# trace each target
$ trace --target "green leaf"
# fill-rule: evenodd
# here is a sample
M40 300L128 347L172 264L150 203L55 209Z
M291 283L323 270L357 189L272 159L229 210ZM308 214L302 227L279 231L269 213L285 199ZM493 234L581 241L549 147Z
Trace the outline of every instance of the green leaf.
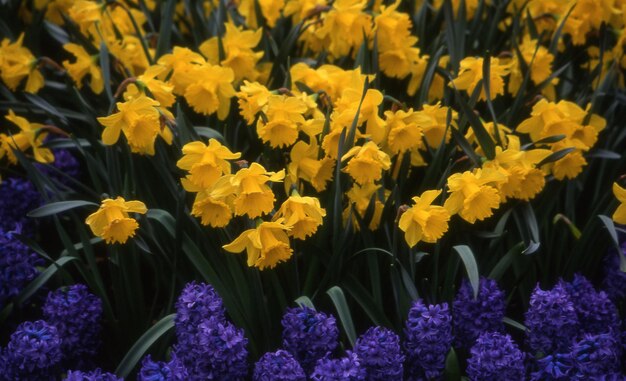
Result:
M571 152L575 150L575 148L574 147L570 147L558 151L551 154L545 158L539 163L538 162L537 167L543 166L543 165L557 161L561 159Z
M119 377L127 377L154 343L165 334L174 327L176 314L171 314L166 316L149 329L138 339L119 364L115 372Z
M461 374L459 362L458 357L454 349L451 347L446 358L445 369L445 379L451 381L456 381L461 380Z
M514 320L507 317L504 317L503 320L504 323L510 326L518 329L525 332L526 330L527 332L527 327L526 327L522 324Z
M581 231L576 227L574 223L562 213L558 213L553 219L553 224L556 224L561 221L563 222L567 225L575 239L580 239L581 235L582 235Z
M47 283L50 278L54 275L64 266L68 263L78 259L77 257L73 257L65 256L67 257L62 257L55 261L42 272L17 295L14 302L18 305L23 304L27 300L34 294L43 286Z
M615 225L612 219L608 217L603 215L598 216L604 225L607 229L610 235L613 245L616 249L619 254L620 260L620 269L622 272L626 272L626 257L622 251L619 243L618 234L616 230Z
M115 101L112 90L111 85L111 76L110 59L108 49L103 40L100 44L99 61L104 83L104 87L112 107Z
M149 209L146 215L147 218L155 220L161 224L167 231L173 239L176 235L176 221L172 215L168 212L164 210L160 209Z
M301 307L308 307L312 309L315 309L315 307L313 303L309 297L305 296L301 296L296 299L295 298L295 303L299 305Z
M198 135L206 138L209 139L213 138L223 143L225 142L223 135L216 130L209 127L194 127L194 128Z
M72 201L65 201L55 202L47 204L29 212L27 216L36 218L48 216L53 215L82 206L90 206L99 207L99 205L95 203L89 201L77 200Z
M356 339L356 333L348 304L342 289L337 286L333 286L326 292L330 297L337 311L338 315L351 346L354 346Z
M478 294L479 284L479 276L478 267L476 262L475 257L472 251L468 246L464 245L457 245L452 248L458 253L462 260L466 269L469 280L473 290L474 298L476 298Z
M173 20L173 18L175 11L176 0L166 0L161 3L161 26L158 39L156 53L155 57L157 58L169 51L171 44L171 39Z
M520 242L512 247L498 262L494 267L490 273L488 277L495 280L500 280L506 271L511 265L515 257L521 254L525 246L524 242Z
M66 117L47 101L42 98L38 95L25 92L24 95L30 102L45 111L49 115L53 117L58 117L63 123L67 123Z

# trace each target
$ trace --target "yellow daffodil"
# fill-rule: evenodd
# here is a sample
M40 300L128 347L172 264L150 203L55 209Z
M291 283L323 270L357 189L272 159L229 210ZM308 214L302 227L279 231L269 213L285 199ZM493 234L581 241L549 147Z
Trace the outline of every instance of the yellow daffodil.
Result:
M230 99L236 94L232 84L234 77L233 69L207 64L195 67L188 75L192 75L193 79L187 87L184 93L184 97L192 108L197 112L206 115L210 115L216 113L220 120L224 120L228 114L230 109Z
M231 183L235 188L236 197L234 201L236 215L246 215L251 218L255 218L270 212L274 208L275 195L267 184L267 182L274 182L283 181L285 174L284 169L278 172L268 172L264 167L257 163L252 163L250 167L241 169L231 178Z
M316 37L325 43L328 51L332 57L337 58L348 55L351 52L355 53L362 43L365 35L368 38L372 32L372 20L371 16L363 11L367 5L367 2L363 0L337 0L332 4L332 9L323 16L323 23L315 32Z
M305 121L303 114L309 109L302 99L295 97L289 97L282 95L270 95L268 101L265 113L267 121L260 119L257 122L257 132L262 141L273 147L284 147L292 145L297 140L299 128Z
M166 67L159 65L153 65L148 67L145 72L137 77L137 82L148 88L150 92L159 103L163 107L169 108L173 105L176 99L172 92L174 87L157 78L160 76L166 71Z
M399 222L400 229L405 232L405 239L409 247L414 247L418 242L422 241L430 243L436 242L448 229L448 222L450 218L450 214L447 209L441 206L431 205L434 200L441 194L441 190L425 191L420 197L413 197L414 205L412 206L401 215Z
M405 111L401 110L385 112L385 119L388 130L387 143L390 151L394 154L399 154L414 149L423 148L423 131L420 125L424 124L421 119L420 114L412 109Z
M20 128L20 133L8 134L0 133L0 160L6 155L12 164L17 164L17 158L14 153L13 149L24 152L32 147L35 160L41 163L52 163L54 160L54 155L50 149L41 147L48 134L47 132L41 132L42 125L38 123L30 123L27 119L18 116L9 108L9 113L5 118Z
M290 183L285 185L289 186L293 183L297 182L298 178L308 182L314 187L316 191L320 192L326 189L327 183L332 179L335 162L331 157L325 157L319 160L319 146L314 138L309 145L303 141L299 141L292 147L290 155L291 161L288 165L289 178L288 179Z
M12 44L8 38L3 39L0 45L0 76L9 89L15 91L24 78L26 78L26 84L24 90L30 93L37 93L44 85L44 78L38 68L38 62L28 48L22 46L24 34L21 34L17 41Z
M63 65L66 69L71 77L74 81L79 89L82 87L82 80L86 75L90 75L90 87L94 93L99 94L104 90L104 83L101 70L96 63L97 61L97 56L90 56L81 45L70 43L68 43L62 46L67 51L73 54L76 58L76 62L71 63L67 60L63 61Z
M388 195L388 191L381 191L381 186L374 183L368 183L364 185L355 184L346 194L348 198L348 204L344 211L342 216L346 224L350 216L352 225L356 232L360 230L360 224L356 214L361 220L365 217L370 205L373 201L373 214L367 226L369 230L374 230L378 228L381 219L384 206L383 201Z
M208 225L214 227L225 227L231 220L234 206L235 190L231 183L232 175L225 175L220 178L211 186L198 192L193 203L191 214L196 217L200 217L202 225Z
M228 67L232 69L234 73L236 82L244 79L248 79L253 81L259 79L260 73L257 69L257 64L263 56L264 52L256 52L253 50L259 43L261 39L263 30L260 28L256 30L245 30L241 27L237 27L234 23L229 22L225 24L225 34L221 37L221 41L224 51L225 56L220 62L220 56L218 38L213 37L202 43L199 47L200 52L206 57L208 62L215 65L220 64L224 67Z
M97 119L105 128L102 134L102 142L106 145L113 145L118 141L120 133L123 131L126 137L132 152L143 154L154 155L154 141L159 134L168 144L171 144L172 135L168 128L162 125L161 113L164 111L158 108L160 104L142 93L131 98L124 102L118 102L117 107L119 111L107 117L101 117Z
M383 170L388 170L391 165L391 161L389 157L385 152L381 151L375 143L370 141L362 146L358 146L351 148L342 158L342 162L350 158L347 165L343 171L347 173L360 185L371 183L381 179Z
M448 178L448 191L450 195L443 206L452 214L458 213L462 218L472 224L477 220L482 220L493 215L493 209L497 209L500 204L501 200L496 184L503 181L506 177L497 171L486 168L485 170L478 169L474 172L466 171L462 173L455 173Z
M184 188L188 191L197 191L210 187L223 175L231 173L231 164L226 160L233 160L241 157L241 153L233 153L225 146L215 139L211 138L208 145L198 141L188 143L182 148L183 156L177 163L178 167L189 172L186 178L182 180Z
M147 209L144 203L140 201L127 201L120 196L115 199L107 199L103 200L99 209L95 212L87 217L86 223L95 235L104 239L106 243L125 243L129 237L134 237L136 230L139 226L137 221L129 216L129 213L134 213L145 214Z
M626 189L622 188L617 183L613 183L613 192L620 204L614 213L612 219L616 222L620 224L626 224Z
M245 19L248 26L255 29L260 27L259 22L257 19L257 7L260 8L261 13L267 24L270 28L275 26L276 22L280 17L281 10L284 8L285 0L260 0L256 1L252 0L241 0L237 2L239 12Z
M508 198L515 198L525 200L529 200L536 196L543 188L545 184L545 173L535 166L552 153L549 149L532 149L527 151L521 150L519 137L512 135L508 136L508 147L505 149L497 145L495 158L491 161L484 163L483 168L489 168L502 173L505 177L502 182L497 183L503 203Z
M241 115L246 121L248 125L251 125L254 121L258 113L267 105L271 92L264 86L256 82L251 82L244 80L239 92L236 94Z
M438 102L434 105L423 104L422 110L416 112L419 114L419 125L422 130L424 138L427 144L432 148L437 148L443 143L448 143L451 136L451 131L446 126L448 115L450 112L450 121L452 125L450 128L455 125L458 116L457 112L447 107L442 107L440 102ZM444 134L445 136L445 142L444 141Z
M450 85L455 87L460 90L465 90L471 95L474 91L479 81L483 79L483 58L473 57L466 57L460 63L460 70L457 76ZM491 98L493 99L500 95L504 94L504 77L508 75L510 71L510 65L506 64L502 64L499 58L491 57L490 68L489 88ZM478 100L486 100L486 93L482 87Z
M291 228L283 224L283 219L272 222L261 222L256 229L250 229L243 232L232 243L222 246L227 251L233 253L239 253L246 249L247 257L247 264L251 267L257 267L261 270L268 268L273 268L279 263L288 260L292 255L293 251L290 246L287 233Z
M519 46L522 57L530 72L530 79L536 86L548 79L552 72L552 64L554 60L554 56L543 46L538 44L538 41L525 36L524 40ZM511 66L511 73L508 90L512 95L516 95L523 80L524 76L521 70L521 64L517 55L514 55L513 62Z
M291 195L281 206L272 219L276 220L280 218L284 218L284 224L291 227L289 235L299 239L303 240L312 235L316 232L318 227L323 223L323 218L326 214L325 209L321 208L319 200L313 197L306 197Z
M158 64L166 68L165 72L170 75L169 81L174 87L174 94L183 95L189 85L195 82L198 78L194 75L194 71L200 66L206 64L206 60L199 54L183 47L175 46L173 49L172 53L166 54L159 58Z

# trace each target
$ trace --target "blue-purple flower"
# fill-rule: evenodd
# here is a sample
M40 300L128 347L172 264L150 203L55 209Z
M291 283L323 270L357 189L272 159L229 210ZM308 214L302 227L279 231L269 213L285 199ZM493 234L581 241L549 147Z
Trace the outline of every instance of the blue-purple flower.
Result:
M618 374L620 370L621 344L612 333L606 333L597 335L585 334L582 338L572 345L571 356L574 362L576 371L581 379L597 379L601 377Z
M188 345L188 342L193 341L198 329L199 324L203 321L212 317L216 317L219 321L225 321L225 311L222 299L212 286L204 283L190 282L185 287L181 293L176 303L176 310L177 312L175 322L176 334L179 345L184 346Z
M0 193L2 196L0 199L0 230L5 231L12 231L19 225L23 227L24 231L28 233L32 232L32 219L27 218L27 213L40 205L41 201L40 195L35 188L32 182L26 179L12 177L3 180L0 184Z
M366 379L366 372L359 358L355 353L348 351L345 357L338 359L323 358L318 361L310 377L312 381L361 381Z
M578 321L580 325L580 333L598 334L608 332L618 334L620 329L620 321L617 309L604 291L597 292L592 285L583 275L575 274L574 278L570 283L565 283L565 287L568 292L577 314Z
M447 303L427 305L420 299L415 302L411 308L405 324L404 335L404 348L406 357L405 368L408 380L433 380L442 379L446 357L450 349L453 340L452 329L452 317Z
M524 380L525 373L524 362L524 355L513 341L509 335L496 332L488 332L480 335L476 342L470 351L471 355L467 362L467 375L471 381L492 381L504 380L511 381Z
M387 328L381 327L371 327L356 340L354 350L366 371L366 379L370 381L379 381L393 379L401 379L403 374L403 367L404 357L400 345L400 340L397 334Z
M49 323L55 325L57 329L62 342L62 350L64 354L64 363L78 367L83 367L88 364L98 352L100 344L101 324L103 309L101 300L96 296L90 293L85 285L77 284L57 289L58 290L49 293L46 301L42 308L45 320Z
M174 354L169 362L157 361L153 361L150 355L147 355L142 362L142 366L138 376L138 381L187 381L189 376L186 368L182 362Z
M216 315L201 321L197 328L196 334L189 340L183 343L179 343L175 348L175 354L183 363L189 373L189 380L244 380L248 373L247 352L247 340L244 336L243 331Z
M11 336L8 345L4 350L0 359L2 374L6 380L35 381L56 379L54 375L58 372L60 363L62 359L61 340L56 327L42 320L31 322L25 322L19 325L16 330Z
M301 366L290 353L284 350L279 350L275 352L269 352L263 355L256 364L253 373L253 381L306 381L306 376Z
M626 272L620 271L620 254L614 249L610 249L604 259L604 274L602 286L602 289L606 292L610 299L616 302L626 299ZM626 242L622 242L621 246L622 255L626 255Z
M123 378L119 377L112 373L104 372L99 369L87 372L79 371L69 371L64 381L123 381Z
M558 353L553 355L549 355L537 360L531 360L533 370L531 374L531 381L558 381L556 380L568 381L574 379L574 374L575 372L574 365L571 353Z
M16 231L5 231L0 229L0 309L2 309L7 301L15 296L31 281L37 276L39 272L35 267L42 263L41 259L26 246L19 241L14 234L21 234L19 225Z
M479 335L485 332L503 331L503 321L505 310L505 298L504 293L498 286L495 280L480 277L478 294L475 299L473 291L470 282L464 279L453 303L453 322L455 341L455 345L464 348L470 348Z
M284 315L282 321L283 330L282 334L283 342L283 348L292 354L296 360L300 363L307 374L321 357L329 356L336 349L338 342L339 331L337 327L335 318L307 307L297 307L288 309Z
M572 342L577 336L579 330L579 326L576 311L568 293L562 283L557 283L552 290L543 291L538 284L530 297L530 304L525 316L525 324L527 328L527 342L529 347L533 353L541 353L546 354L566 352Z

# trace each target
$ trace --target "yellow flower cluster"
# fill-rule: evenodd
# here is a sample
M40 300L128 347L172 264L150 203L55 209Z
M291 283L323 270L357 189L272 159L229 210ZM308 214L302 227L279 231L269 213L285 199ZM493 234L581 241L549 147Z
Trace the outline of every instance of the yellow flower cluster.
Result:
M575 179L586 164L585 154L594 146L606 120L572 102L556 99L555 55L565 44L549 46L549 38L562 22L565 41L579 47L605 23L620 32L615 49L588 51L590 71L602 62L601 77L609 74L606 58L626 68L624 56L626 2L619 0L511 1L511 14L526 6L521 18L534 25L537 33L525 31L511 41L510 49L485 56L453 57L437 53L438 63L420 50L413 26L415 20L399 0L393 3L361 0L234 0L222 22L206 35L195 35L196 48L176 46L159 56L148 27L151 21L130 1L101 2L88 0L36 0L35 8L46 9L46 20L61 25L70 20L89 44L68 43L63 46L70 58L61 63L79 90L87 85L95 95L106 90L100 54L111 54L110 70L118 76L119 88L111 102L111 114L97 118L102 126L102 143L109 146L125 140L132 153L154 156L158 138L171 145L178 131L171 108L178 102L178 110L196 112L190 119L218 123L227 133L245 124L267 154L248 163L221 140L193 141L171 147L179 156L176 167L183 171L181 186L195 196L190 211L205 226L224 229L234 218L249 228L223 248L234 253L246 251L248 265L266 269L293 256L290 239L308 240L323 223L326 212L316 195L328 191L330 183L337 180L346 192L340 195L344 228L377 230L390 195L402 176L418 177L435 153L448 148L453 134L472 161L472 167L460 159L434 189L399 196L413 196L411 205L401 207L397 222L411 248L420 242L433 243L442 238L455 215L472 224L486 219L510 199L528 201L540 194L547 180ZM483 146L485 132L476 130L449 105L457 89L477 102L479 111L490 100L504 102L532 88L531 116L519 123L515 116L508 126L476 116L496 147ZM0 78L13 91L26 79L25 91L35 92L45 85L38 59L22 46L22 35L15 43L5 38L0 47ZM103 201L101 209L87 219L94 233L109 242L125 242L139 225L127 213L146 210L120 199ZM53 161L51 151L41 146L47 132L10 112L8 119L19 126L22 132L0 135L0 156L16 162L13 150L29 151L41 162ZM284 25L294 25L295 50L305 56L271 64L278 51L271 33ZM480 16L478 0L454 1L450 2L456 18L463 3L468 21ZM372 84L382 82L401 84L403 104ZM369 68L358 66L359 51L375 60ZM212 16L218 2L206 1L200 11ZM176 7L174 19L180 19L186 10L182 1ZM177 33L190 34L190 25L179 22ZM437 8L449 6L438 0L426 5ZM614 191L621 201L624 190L615 184ZM155 1L145 1L147 9L156 10ZM269 77L286 78L282 87ZM436 72L424 82L427 67ZM614 219L624 220L621 206Z

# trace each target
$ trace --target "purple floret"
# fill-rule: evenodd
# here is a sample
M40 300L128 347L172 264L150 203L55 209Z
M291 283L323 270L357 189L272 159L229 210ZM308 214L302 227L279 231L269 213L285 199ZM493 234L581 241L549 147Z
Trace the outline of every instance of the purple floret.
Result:
M481 333L487 332L503 331L503 320L505 312L505 297L504 293L498 286L495 280L484 278L480 278L478 294L475 299L473 290L469 281L464 280L459 290L453 303L453 322L455 341L456 346L464 348L470 348Z
M337 327L335 318L307 307L297 307L288 309L284 315L282 321L283 331L282 336L284 349L291 353L308 374L319 359L328 356L337 348L339 332Z
M513 341L509 335L503 334L496 332L488 332L483 334L477 339L475 344L470 351L471 355L467 362L467 374L470 380L475 381L496 381L500 380L519 381L524 380L525 375L524 362L524 355Z
M358 356L354 353L348 351L345 357L338 359L323 358L318 361L311 376L311 381L362 381L366 379L366 372Z
M442 378L447 354L450 349L453 340L452 329L452 317L447 303L427 305L420 299L415 302L409 312L404 331L405 336L404 343L404 348L406 356L405 365L407 380L438 380Z
M303 369L290 353L284 350L279 350L275 352L269 352L263 355L255 365L253 376L253 381L306 381L306 376Z
M572 342L576 338L579 331L579 325L576 311L568 293L562 283L557 283L552 290L543 291L538 284L530 297L530 305L525 316L525 324L527 328L527 344L533 354L537 353L546 355L553 353L562 353L568 350Z

